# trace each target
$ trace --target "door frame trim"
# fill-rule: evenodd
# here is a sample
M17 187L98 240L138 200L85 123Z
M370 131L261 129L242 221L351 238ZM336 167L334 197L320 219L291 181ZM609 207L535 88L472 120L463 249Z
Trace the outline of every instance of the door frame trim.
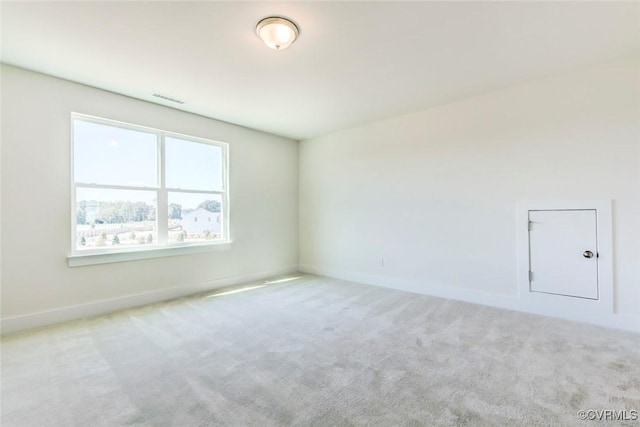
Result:
M516 216L518 296L525 303L535 309L543 309L551 315L563 317L568 315L580 317L588 317L594 314L610 314L615 312L613 293L613 245L612 200L571 200L567 201L557 200L521 201L517 203ZM595 300L529 291L529 272L530 265L529 242L529 211L540 210L596 210L598 253L598 275L599 299Z

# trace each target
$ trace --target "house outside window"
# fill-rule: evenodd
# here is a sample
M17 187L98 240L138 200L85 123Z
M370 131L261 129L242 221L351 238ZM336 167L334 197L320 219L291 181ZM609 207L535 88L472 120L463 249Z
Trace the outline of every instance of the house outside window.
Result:
M72 255L84 255L223 243L229 242L228 211L228 144L74 113L72 117ZM197 218L215 218L212 222L197 222Z

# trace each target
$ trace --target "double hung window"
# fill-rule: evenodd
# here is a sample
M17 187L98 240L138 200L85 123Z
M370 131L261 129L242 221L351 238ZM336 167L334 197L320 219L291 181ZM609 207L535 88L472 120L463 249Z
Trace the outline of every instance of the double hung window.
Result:
M135 251L168 247L203 245L229 242L228 211L228 144L77 114L72 114L73 171L72 176L72 231L73 235L72 254L77 255Z

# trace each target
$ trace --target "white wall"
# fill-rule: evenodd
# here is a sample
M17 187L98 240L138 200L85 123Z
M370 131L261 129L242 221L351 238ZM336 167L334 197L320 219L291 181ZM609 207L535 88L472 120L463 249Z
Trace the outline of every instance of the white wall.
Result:
M300 270L396 288L534 312L518 298L515 221L517 200L587 200L614 199L614 293L616 314L607 319L593 318L592 322L640 331L640 60L627 59L509 88L448 105L382 121L301 142L300 149ZM545 313L563 316L550 310Z
M2 66L2 157L1 203L2 207L2 270L1 274L3 331L8 331L116 309L230 284L297 270L297 142L137 100L51 77L8 66ZM230 194L232 214L231 230L233 243L219 250L193 255L73 268L66 266L70 247L70 115L72 111L230 143Z

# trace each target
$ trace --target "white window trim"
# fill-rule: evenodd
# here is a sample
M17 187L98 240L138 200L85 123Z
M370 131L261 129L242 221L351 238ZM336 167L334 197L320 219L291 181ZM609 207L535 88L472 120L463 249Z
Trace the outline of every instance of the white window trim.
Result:
M71 143L70 158L71 178L70 182L71 206L71 251L67 258L69 267L129 261L190 254L221 250L229 248L232 242L230 234L230 223L231 211L229 201L229 144L223 142L112 120L80 113L72 112L70 120L70 131ZM74 123L75 119L137 131L142 131L155 134L158 138L158 161L159 181L157 187L147 187L92 184L75 182L74 166ZM149 247L93 249L80 250L76 248L77 243L76 222L76 191L77 187L86 188L102 188L155 191L157 195L156 221L157 243ZM222 190L192 190L176 188L166 188L165 183L165 158L164 153L166 136L201 143L218 146L223 149L222 162ZM222 230L224 238L207 242L177 243L168 243L166 239L168 223L159 219L168 217L168 192L200 193L205 194L217 194L222 196Z
M110 252L76 255L72 255L67 258L69 267L75 267L102 264L124 262L165 257L187 255L225 250L231 249L231 241L220 241L213 243L207 243L197 242L180 246L176 245L160 247L139 249L122 250L117 252Z

